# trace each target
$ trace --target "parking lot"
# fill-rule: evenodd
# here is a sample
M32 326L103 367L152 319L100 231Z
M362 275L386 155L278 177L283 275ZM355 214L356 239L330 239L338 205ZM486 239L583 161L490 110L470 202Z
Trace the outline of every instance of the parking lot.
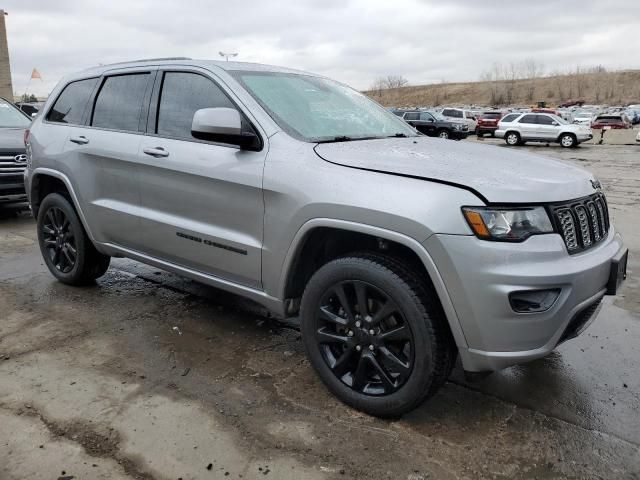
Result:
M392 479L559 478L640 478L640 283L636 272L640 271L640 145L586 145L571 150L542 144L522 147L591 169L603 183L614 221L630 250L629 278L615 300L608 297L597 321L581 337L560 346L551 356L468 383L458 366L442 391L415 411L393 422L375 419L344 406L325 389L306 361L297 327L267 318L261 308L225 293L129 260L117 259L95 286L79 289L56 282L44 266L37 244L34 221L27 213L4 209L0 215L0 459L0 478L161 478ZM502 140L486 139L481 142L507 148Z

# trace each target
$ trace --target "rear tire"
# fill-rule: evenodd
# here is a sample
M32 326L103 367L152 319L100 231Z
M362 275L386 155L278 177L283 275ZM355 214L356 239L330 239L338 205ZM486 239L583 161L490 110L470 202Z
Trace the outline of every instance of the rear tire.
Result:
M303 341L312 366L330 391L346 404L369 414L382 417L397 417L415 408L440 388L449 376L457 355L457 351L445 317L435 294L422 277L399 261L375 254L356 254L331 261L317 271L307 285L302 298L300 316Z
M41 252L47 266L54 277L64 284L77 286L90 284L105 273L109 267L110 257L102 254L97 251L86 233L74 208L66 197L58 193L53 193L46 196L39 207L37 222L37 228L38 240Z
M507 132L505 136L505 141L509 146L513 146L520 145L521 143L521 139L520 135L516 132L511 131L513 132Z

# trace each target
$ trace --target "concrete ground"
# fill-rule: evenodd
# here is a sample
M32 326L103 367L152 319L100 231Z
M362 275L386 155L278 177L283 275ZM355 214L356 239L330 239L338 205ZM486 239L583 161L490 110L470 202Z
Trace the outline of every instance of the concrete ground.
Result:
M615 223L631 250L628 280L619 296L607 299L598 319L583 336L564 344L546 359L502 371L476 383L465 383L459 366L439 394L399 421L385 421L366 416L337 402L318 380L305 359L298 331L291 325L270 320L261 309L231 295L128 260L114 260L111 269L95 286L79 289L56 283L43 265L36 241L34 221L26 214L0 212L0 479L217 479L221 478L332 479L486 479L640 478L640 262L640 146L587 146L574 149L540 146L522 147L589 168L603 181Z

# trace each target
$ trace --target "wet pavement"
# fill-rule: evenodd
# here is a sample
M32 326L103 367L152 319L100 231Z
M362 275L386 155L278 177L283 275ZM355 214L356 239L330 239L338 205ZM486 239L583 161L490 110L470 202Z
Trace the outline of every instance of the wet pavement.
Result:
M598 319L581 337L564 344L545 359L499 372L469 384L458 366L441 392L410 414L394 421L375 419L342 405L327 392L307 363L296 327L270 319L259 306L212 288L129 260L115 259L108 273L94 286L78 289L56 283L44 267L37 246L33 219L23 213L0 211L0 479L117 479L121 478L162 479L274 478L279 479L486 479L640 478L640 286L638 278L640 251L640 146L584 146L574 150L531 145L530 149L590 168L603 182L614 222L631 250L628 279L619 297L607 299Z

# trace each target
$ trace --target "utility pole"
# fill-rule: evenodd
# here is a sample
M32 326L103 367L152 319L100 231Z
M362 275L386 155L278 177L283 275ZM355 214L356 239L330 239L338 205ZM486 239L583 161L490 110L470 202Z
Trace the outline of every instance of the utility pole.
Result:
M223 56L228 62L230 57L235 57L239 54L237 53L227 53L220 51L219 54L222 58Z

